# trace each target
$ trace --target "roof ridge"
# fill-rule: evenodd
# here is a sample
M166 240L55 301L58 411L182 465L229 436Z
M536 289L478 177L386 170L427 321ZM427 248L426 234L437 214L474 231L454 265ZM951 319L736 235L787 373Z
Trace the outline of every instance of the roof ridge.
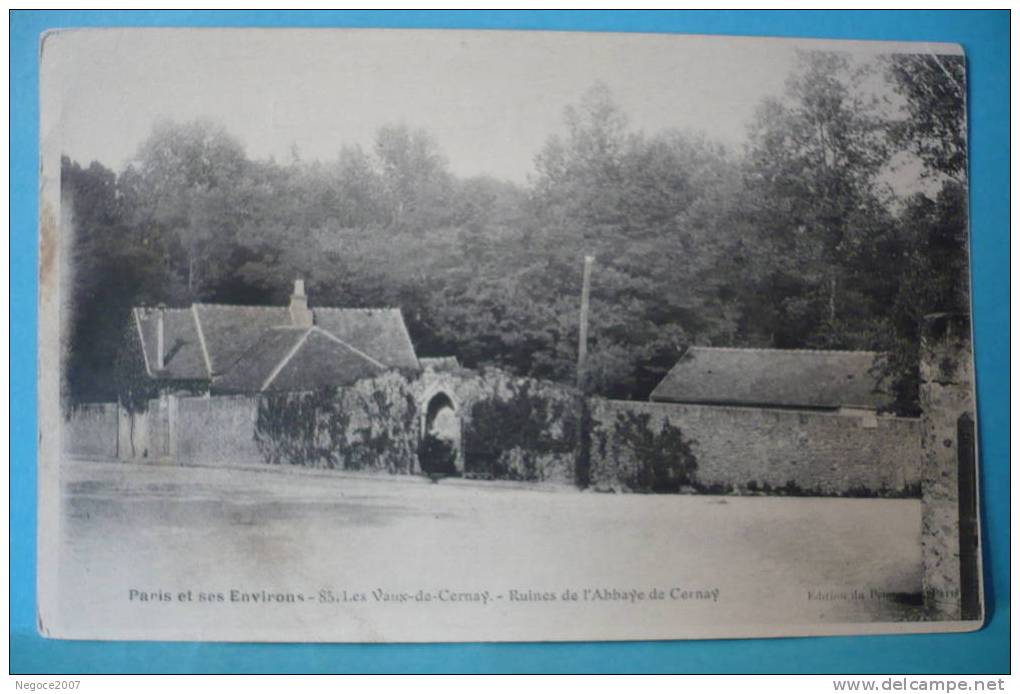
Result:
M199 307L223 308L240 309L276 310L286 310L288 306L263 305L211 303L207 302L193 302L192 307Z
M191 306L180 308L174 310L190 310L191 307L201 307L243 309L274 310L288 310L288 305L237 304L231 304L211 302L193 302ZM348 307L326 306L310 306L310 310L339 311L402 311L399 307L384 306L382 307ZM143 306L136 308L147 308Z
M418 359L416 351L405 321L404 316L402 311L398 310L397 313L397 317L400 323L406 345L410 352L418 369L421 370L421 365Z
M191 306L182 307L160 306L139 305L132 307L134 310L145 311L153 311L157 310L170 311L180 311L185 312L191 310Z
M206 367L207 375L210 381L213 379L214 372L203 329L198 312L194 303L189 310L193 317L199 339L200 346L203 356L203 360Z
M401 311L400 307L343 307L321 306L311 306L310 309L314 311L318 310L327 311Z
M147 347L142 326L141 325L141 320L139 317L139 309L136 307L132 309L132 314L138 333L146 373L149 377L153 376L147 353Z
M734 347L691 345L688 350L696 349L703 350L728 351L765 352L786 352L802 354L884 354L879 350L829 350L805 348L776 348L754 347Z
M314 331L323 335L333 341L340 344L347 349L381 369L386 370L386 365L365 352L352 345L346 341L330 332L318 326L313 325L309 330L309 335Z
M261 332L255 340L245 349L240 352L236 358L221 371L217 372L216 377L221 379L231 373L247 358L257 350L261 346L263 341L271 331L276 329L276 325ZM303 334L308 332L310 328L298 328Z
M290 348L283 358L277 363L269 375L263 382L258 392L263 392L276 378L307 341L308 337L313 333L314 326L307 328Z

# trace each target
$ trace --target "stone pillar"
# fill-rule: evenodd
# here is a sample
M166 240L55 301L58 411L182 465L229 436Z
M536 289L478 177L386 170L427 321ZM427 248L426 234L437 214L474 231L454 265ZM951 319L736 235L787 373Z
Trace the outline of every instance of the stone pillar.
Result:
M960 466L959 436L961 417L975 418L970 322L969 316L962 314L934 314L925 317L922 327L920 362L920 394L923 462L921 478L922 494L922 527L923 583L925 609L929 619L961 620L961 545Z

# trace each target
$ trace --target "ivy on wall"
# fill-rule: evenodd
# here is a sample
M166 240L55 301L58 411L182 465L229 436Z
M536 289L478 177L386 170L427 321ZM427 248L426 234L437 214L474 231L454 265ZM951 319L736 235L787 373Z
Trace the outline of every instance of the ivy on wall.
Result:
M751 477L707 485L699 479L698 443L682 427L644 411L619 411L609 418L593 417L591 402L571 390L528 379L481 377L461 389L464 473L470 476L535 482L556 479L596 490L664 494L689 493L801 496L910 497L919 495L917 484L896 488L858 486L836 490L801 484L791 479L780 485ZM417 385L397 374L388 374L344 388L302 393L264 396L259 399L254 438L266 462L332 469L375 471L409 474L419 472L442 477L454 472L455 451L450 443L434 437L419 438L419 409L413 393Z
M510 392L508 397L492 396L479 399L470 406L470 414L465 424L463 442L466 472L501 479L535 481L545 479L549 472L546 467L554 458L561 459L573 455L577 441L577 414L574 410L572 399L539 392L530 381L513 380L508 385Z
M658 429L652 426L649 413L619 412L614 422L611 443L606 431L600 429L595 435L601 460L613 460L613 469L601 469L602 487L607 483L621 485L628 491L643 493L678 493L686 488L694 490L696 482L697 460L692 448L693 441L687 438L680 428L664 420ZM611 447L610 456L606 457L607 447Z
M394 473L411 473L417 468L417 407L404 379L395 374L363 381L347 388L328 388L309 392L262 396L259 401L254 434L257 446L268 463L300 465L328 469L388 471Z
M335 459L329 451L320 450L316 445L316 430L320 417L320 411L323 407L334 416L327 418L338 433L344 434L348 425L345 413L333 410L338 395L330 388L309 393L270 395L261 397L258 402L255 431L256 443L268 462L272 464L295 464L330 468L335 467Z

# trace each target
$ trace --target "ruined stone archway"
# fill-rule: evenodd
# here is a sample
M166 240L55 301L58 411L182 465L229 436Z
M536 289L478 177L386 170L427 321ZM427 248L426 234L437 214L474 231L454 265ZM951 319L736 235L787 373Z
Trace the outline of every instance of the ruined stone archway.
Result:
M460 474L464 468L461 447L461 431L460 408L451 394L444 389L436 388L430 390L421 401L420 440L422 444L419 455L421 471L427 474L449 472ZM437 462L435 453L438 449L441 454L448 450L452 455L452 471L446 463Z

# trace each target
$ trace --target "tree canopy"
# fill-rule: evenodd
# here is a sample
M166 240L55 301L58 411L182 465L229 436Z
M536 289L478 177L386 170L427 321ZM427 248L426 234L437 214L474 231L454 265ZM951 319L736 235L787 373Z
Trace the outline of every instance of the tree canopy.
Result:
M304 277L315 305L401 307L420 355L456 354L468 366L493 364L521 374L571 382L575 373L582 258L596 256L590 314L589 377L594 391L613 397L644 399L689 344L800 348L877 349L893 353L887 372L901 413L917 411L918 320L928 312L966 309L966 142L962 60L929 56L898 56L866 61L834 53L804 52L782 95L762 101L748 129L745 149L735 151L698 134L669 130L648 134L634 129L606 86L596 83L565 111L561 130L536 153L534 174L525 186L486 177L458 178L432 135L403 123L381 125L372 147L346 146L331 159L278 161L250 159L239 141L212 122L159 123L123 171L63 160L63 198L73 211L75 279L69 299L67 395L76 401L114 398L130 306L161 303L285 303L293 278ZM888 182L904 158L916 162L925 182L903 192Z

